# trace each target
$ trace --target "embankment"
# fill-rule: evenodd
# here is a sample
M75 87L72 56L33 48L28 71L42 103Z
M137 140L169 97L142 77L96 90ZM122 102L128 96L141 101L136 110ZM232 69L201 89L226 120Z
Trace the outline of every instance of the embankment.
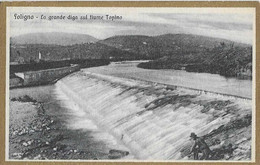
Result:
M41 61L38 63L22 64L14 65L10 65L10 82L9 84L10 88L22 87L33 86L49 84L55 83L56 81L65 76L76 71L78 71L82 68L96 67L98 66L107 65L110 63L109 60L103 59L85 59L83 60L77 59L73 60L51 61L47 62L43 61Z
M59 68L42 70L34 71L29 71L17 74L17 75L21 76L19 77L19 81L14 81L14 79L11 79L10 82L10 88L21 87L33 86L40 85L49 84L69 74L80 70L80 66L78 65L73 65L71 66ZM16 77L15 79L17 79Z
M192 159L189 150L192 144L189 138L191 132L195 132L199 136L203 136L215 155L210 159L221 160L251 160L252 124L252 100L217 94L209 93L183 88L170 88L166 85L124 78L119 78L97 74L85 73L81 71L68 76L58 81L57 85L69 99L74 101L80 108L86 112L93 121L110 132L115 137L124 143L138 159L149 160L183 160ZM231 144L231 149L225 150Z

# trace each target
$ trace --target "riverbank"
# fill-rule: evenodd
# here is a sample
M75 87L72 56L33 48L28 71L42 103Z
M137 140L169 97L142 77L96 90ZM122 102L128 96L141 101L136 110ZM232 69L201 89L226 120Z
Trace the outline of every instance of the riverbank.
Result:
M214 74L218 74L227 77L233 77L241 79L248 79L252 80L253 67L252 66L252 47L242 47L231 45L227 45L223 42L221 45L217 45L211 49L205 49L200 52L196 52L188 53L181 52L177 55L172 54L144 63L139 63L138 67L146 69L166 69L185 70L189 72L208 73Z
M82 68L95 67L104 65L108 65L111 61L104 59L84 59L82 60L78 59L76 60L72 60L50 61L41 61L37 63L21 64L14 65L10 65L10 82L9 84L10 88L16 88L27 87L43 85L53 84L55 83L60 79L76 71L78 71Z
M87 160L96 160L119 159L129 154L129 152L127 151L118 150L118 148L111 148L103 141L94 138L92 130L87 130L79 128L75 129L68 128L68 120L66 120L72 116L68 116L69 110L61 106L58 100L55 100L53 91L56 86L50 85L48 86L44 86L16 89L10 90L9 130L9 159L50 160L74 160L78 159Z

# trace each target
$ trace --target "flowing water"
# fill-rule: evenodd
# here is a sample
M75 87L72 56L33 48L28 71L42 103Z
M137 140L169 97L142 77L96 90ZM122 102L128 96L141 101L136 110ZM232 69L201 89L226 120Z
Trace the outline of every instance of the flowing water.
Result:
M86 147L82 142L82 146L79 148L87 148L92 147L93 151L100 150L105 153L109 153L109 149L114 149L124 151L128 151L129 149L119 140L113 136L108 131L92 118L92 115L89 115L87 110L86 112L84 108L90 108L88 107L81 108L79 102L73 99L72 95L66 95L69 93L64 92L64 87L59 83L54 87L56 87L53 92L55 96L55 101L59 103L62 108L67 110L59 113L63 113L62 119L66 122L66 126L68 130L85 131L89 136L94 137L93 138L96 144L96 142L101 142L101 144L99 145L95 145L89 144L88 143ZM123 157L129 159L134 159L134 156L135 155L131 154L126 157ZM84 141L84 139L83 139L79 139L77 140Z
M176 79L176 82L188 87L186 88L164 85L174 83L176 77L182 77L184 73L177 71L149 71L136 68L134 63L126 64L113 64L108 66L95 68L86 69L68 76L57 82L56 87L57 99L72 110L73 114L79 117L71 119L70 128L76 128L99 130L92 134L96 138L105 141L113 147L118 146L118 149L128 150L131 155L125 159L160 160L171 160L188 159L187 149L191 144L189 137L190 133L194 132L200 136L209 134L213 131L228 124L233 121L243 118L248 115L252 115L251 85L249 80L238 80L236 84L234 80L227 80L218 86L219 90L213 92L208 92L208 86L207 81L211 82L207 76L203 75L204 79L200 80L194 78L196 73L192 76L185 77L181 80ZM219 94L216 94L223 92L219 89L229 89L233 87L236 89L238 84L245 85L238 90L229 90L233 93L223 93L236 96L236 92L242 91L241 98ZM205 85L205 89L196 90L188 89L197 87L198 85L189 86L190 82L181 83L187 79L198 83L202 81ZM224 141L240 141L239 137L227 136ZM222 82L223 77L217 78L219 76L212 75L216 82ZM186 76L193 74L185 72ZM157 73L157 80L153 81L156 77ZM176 73L175 77L172 73ZM235 129L232 133L236 133ZM246 148L244 152L248 152ZM159 84L163 81L164 84ZM217 85L218 83L211 83Z
M128 78L137 79L155 82L186 87L191 88L214 92L231 95L244 97L248 98L252 98L252 80L242 80L234 78L227 78L223 76L217 75L219 74L201 73L187 72L183 70L176 70L170 69L166 70L164 69L160 70L146 69L142 69L135 66L141 62L136 61L132 62L113 63L107 66L84 69L89 72L102 74Z

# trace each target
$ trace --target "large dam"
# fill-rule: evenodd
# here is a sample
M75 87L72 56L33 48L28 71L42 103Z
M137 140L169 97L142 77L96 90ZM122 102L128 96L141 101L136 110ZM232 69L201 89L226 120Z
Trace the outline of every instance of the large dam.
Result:
M114 139L115 143L120 146L124 150L128 150L131 156L127 159L152 160L187 160L191 159L190 149L192 144L190 137L191 132L195 132L199 136L203 136L212 150L227 146L230 144L235 148L232 156L221 158L227 160L251 160L252 142L252 95L251 91L252 85L248 80L242 81L238 80L238 85L231 80L227 80L220 85L218 90L214 91L218 86L212 87L213 91L208 91L210 84L205 84L205 91L201 85L197 91L194 86L189 86L183 82L180 88L178 84L175 86L153 81L153 76L145 75L150 78L144 81L140 75L135 77L128 69L123 70L113 67L113 63L112 65L113 71L109 70L109 66L85 69L70 75L58 81L55 85L55 91L57 99L64 103L71 104L72 109L80 109L97 128L103 131ZM228 88L231 92L225 90L224 83L228 83ZM162 81L163 75L158 74L158 81ZM129 64L122 65L118 64L123 68L128 66ZM83 127L88 129L88 121ZM232 91L232 86L237 89ZM244 88L241 84L245 84ZM236 86L240 86L239 90Z

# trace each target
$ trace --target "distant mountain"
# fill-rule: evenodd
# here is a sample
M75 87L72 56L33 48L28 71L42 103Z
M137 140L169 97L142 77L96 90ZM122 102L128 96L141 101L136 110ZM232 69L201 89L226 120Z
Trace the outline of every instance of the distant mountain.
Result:
M28 44L38 44L57 45L70 45L86 43L95 42L99 41L95 38L89 35L83 34L64 33L58 32L52 32L48 33L36 33L26 34L14 37L11 38L11 44L19 45Z
M170 43L172 42L179 45L182 44L186 46L187 45L194 45L207 48L211 48L215 47L221 43L222 42L229 44L233 43L238 46L249 46L246 44L238 43L233 41L219 38L210 37L198 35L190 34L165 34L163 35L162 35L154 37L155 38L161 42L165 42Z
M222 43L226 43L224 44L229 45L244 47L248 47L250 45L238 43L231 41L223 39L196 35L190 34L164 34L166 35L154 36L155 37L138 35L120 36L116 36L108 38L104 40L98 41L99 42L116 48L146 56L147 58L156 59L165 56L173 56L183 54L197 53L202 52L206 49L211 49L218 46Z
M146 63L142 63L137 66L139 67L149 69L184 69L191 72L204 72L218 74L229 77L252 78L252 46L250 45L244 44L222 39L194 35L182 34L168 34L152 38L156 40L155 42L160 49L159 56L152 61ZM148 41L146 44L149 45Z
M139 64L138 67L149 69L185 69L186 71L197 72L203 72L220 74L226 76L237 77L235 76L246 77L252 77L252 47L251 45L239 43L224 39L188 34L166 34L158 36L144 36L140 35L124 36L115 36L97 42L126 51L138 54L145 59L151 59L152 61Z

